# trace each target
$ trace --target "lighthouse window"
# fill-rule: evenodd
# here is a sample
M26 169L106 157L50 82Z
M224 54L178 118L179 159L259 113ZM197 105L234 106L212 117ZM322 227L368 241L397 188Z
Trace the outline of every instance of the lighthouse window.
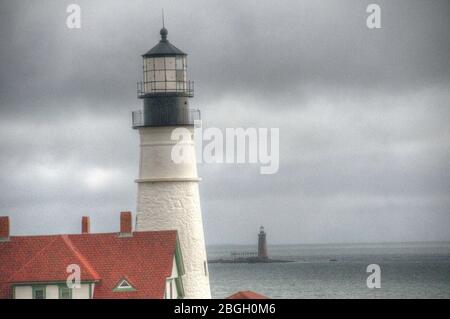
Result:
M165 81L165 73L162 69L162 71L155 71L155 80L158 81Z
M185 81L185 71L181 70L177 70L176 73L176 81Z
M151 82L155 81L155 72L151 71L153 72L147 72L147 77L146 81L150 82L151 80Z
M171 71L170 74L167 74L166 79L167 79L166 86L167 90L170 91L175 91L176 89L175 75L175 71Z
M166 90L166 82L162 81L160 82L154 82L154 84L152 86L153 89L159 91L161 90L164 91Z
M164 70L165 68L165 64L164 57L159 57L161 58L156 58L154 59L155 65L155 70Z
M169 81L175 81L176 79L175 74L175 70L167 70L166 73L166 80Z
M146 70L153 70L154 68L154 59L150 58L148 58L144 61L146 61L146 66L145 64Z
M165 69L168 70L174 70L175 68L175 57L166 57L165 60Z
M177 57L176 60L176 69L179 70L184 69L184 64L183 62L184 58L182 57Z

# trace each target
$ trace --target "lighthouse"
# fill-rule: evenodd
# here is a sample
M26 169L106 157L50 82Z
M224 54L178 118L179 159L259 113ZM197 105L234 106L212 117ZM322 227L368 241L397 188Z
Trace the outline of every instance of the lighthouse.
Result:
M258 235L258 259L262 261L267 260L268 260L267 244L266 239L266 233L263 226L261 226Z
M200 119L200 111L189 107L189 99L193 97L194 91L193 82L187 80L187 55L168 41L168 30L163 27L160 32L161 39L153 48L143 55L143 81L138 83L138 97L143 100L143 109L132 113L133 128L138 130L140 138L140 158L138 179L136 181L138 187L136 225L137 231L177 230L184 263L185 273L182 279L186 298L211 298L208 269L198 184L199 180L195 158L194 129L194 121ZM183 128L189 131L189 139L183 138L184 147L190 159L179 163L174 161L171 156L172 150L177 141L171 139L172 131L177 128Z

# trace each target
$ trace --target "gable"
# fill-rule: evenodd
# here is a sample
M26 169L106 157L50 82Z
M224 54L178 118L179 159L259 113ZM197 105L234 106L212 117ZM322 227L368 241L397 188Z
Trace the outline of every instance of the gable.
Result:
M127 279L123 278L117 284L113 290L113 291L118 292L130 291L134 291L136 290L133 286Z

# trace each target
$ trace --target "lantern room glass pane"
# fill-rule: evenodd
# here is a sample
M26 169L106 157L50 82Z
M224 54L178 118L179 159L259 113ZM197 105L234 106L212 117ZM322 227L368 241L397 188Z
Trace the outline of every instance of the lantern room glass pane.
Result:
M153 87L155 91L165 91L166 89L166 85L165 87L166 82L154 82L154 86Z
M177 70L176 73L176 81L185 81L185 71L181 70Z
M152 58L145 58L144 63L144 69L148 71L150 70L154 70L154 59Z
M147 73L147 81L151 81L151 82L155 81L155 71L150 71L148 72Z
M175 69L175 57L166 57L165 60L165 69L167 70L171 70Z
M179 70L183 69L184 68L184 64L183 62L184 58L179 56L177 56L176 59L176 69Z
M164 57L158 57L160 58L155 58L154 60L155 66L155 70L164 70L165 68L165 64Z
M166 81L171 82L171 81L175 81L176 79L176 71L174 70L167 70L166 73Z
M176 82L168 82L166 83L167 85L167 91L176 91Z
M155 71L155 81L159 82L160 81L165 81L165 71L161 70L163 71Z

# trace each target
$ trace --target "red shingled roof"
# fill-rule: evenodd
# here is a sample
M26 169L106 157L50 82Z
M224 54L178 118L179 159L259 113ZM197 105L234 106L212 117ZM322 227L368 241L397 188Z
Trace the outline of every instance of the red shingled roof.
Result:
M6 281L10 283L37 282L66 281L69 274L66 271L68 265L75 264L80 265L81 277L81 281L95 281L100 280L100 276L74 246L66 234L61 236L56 236L41 250L33 256L17 271Z
M256 293L252 291L240 291L238 292L233 294L227 297L226 299L271 299L263 295Z
M81 281L96 281L94 292L94 298L164 298L166 278L171 275L174 255L177 243L177 236L176 231L156 231L154 232L134 232L132 236L126 237L120 237L117 233L41 236L12 236L9 241L0 242L0 298L12 298L11 283L65 281L68 275L66 269L69 264L78 264L81 269ZM112 292L116 285L124 277L134 284L135 291Z

